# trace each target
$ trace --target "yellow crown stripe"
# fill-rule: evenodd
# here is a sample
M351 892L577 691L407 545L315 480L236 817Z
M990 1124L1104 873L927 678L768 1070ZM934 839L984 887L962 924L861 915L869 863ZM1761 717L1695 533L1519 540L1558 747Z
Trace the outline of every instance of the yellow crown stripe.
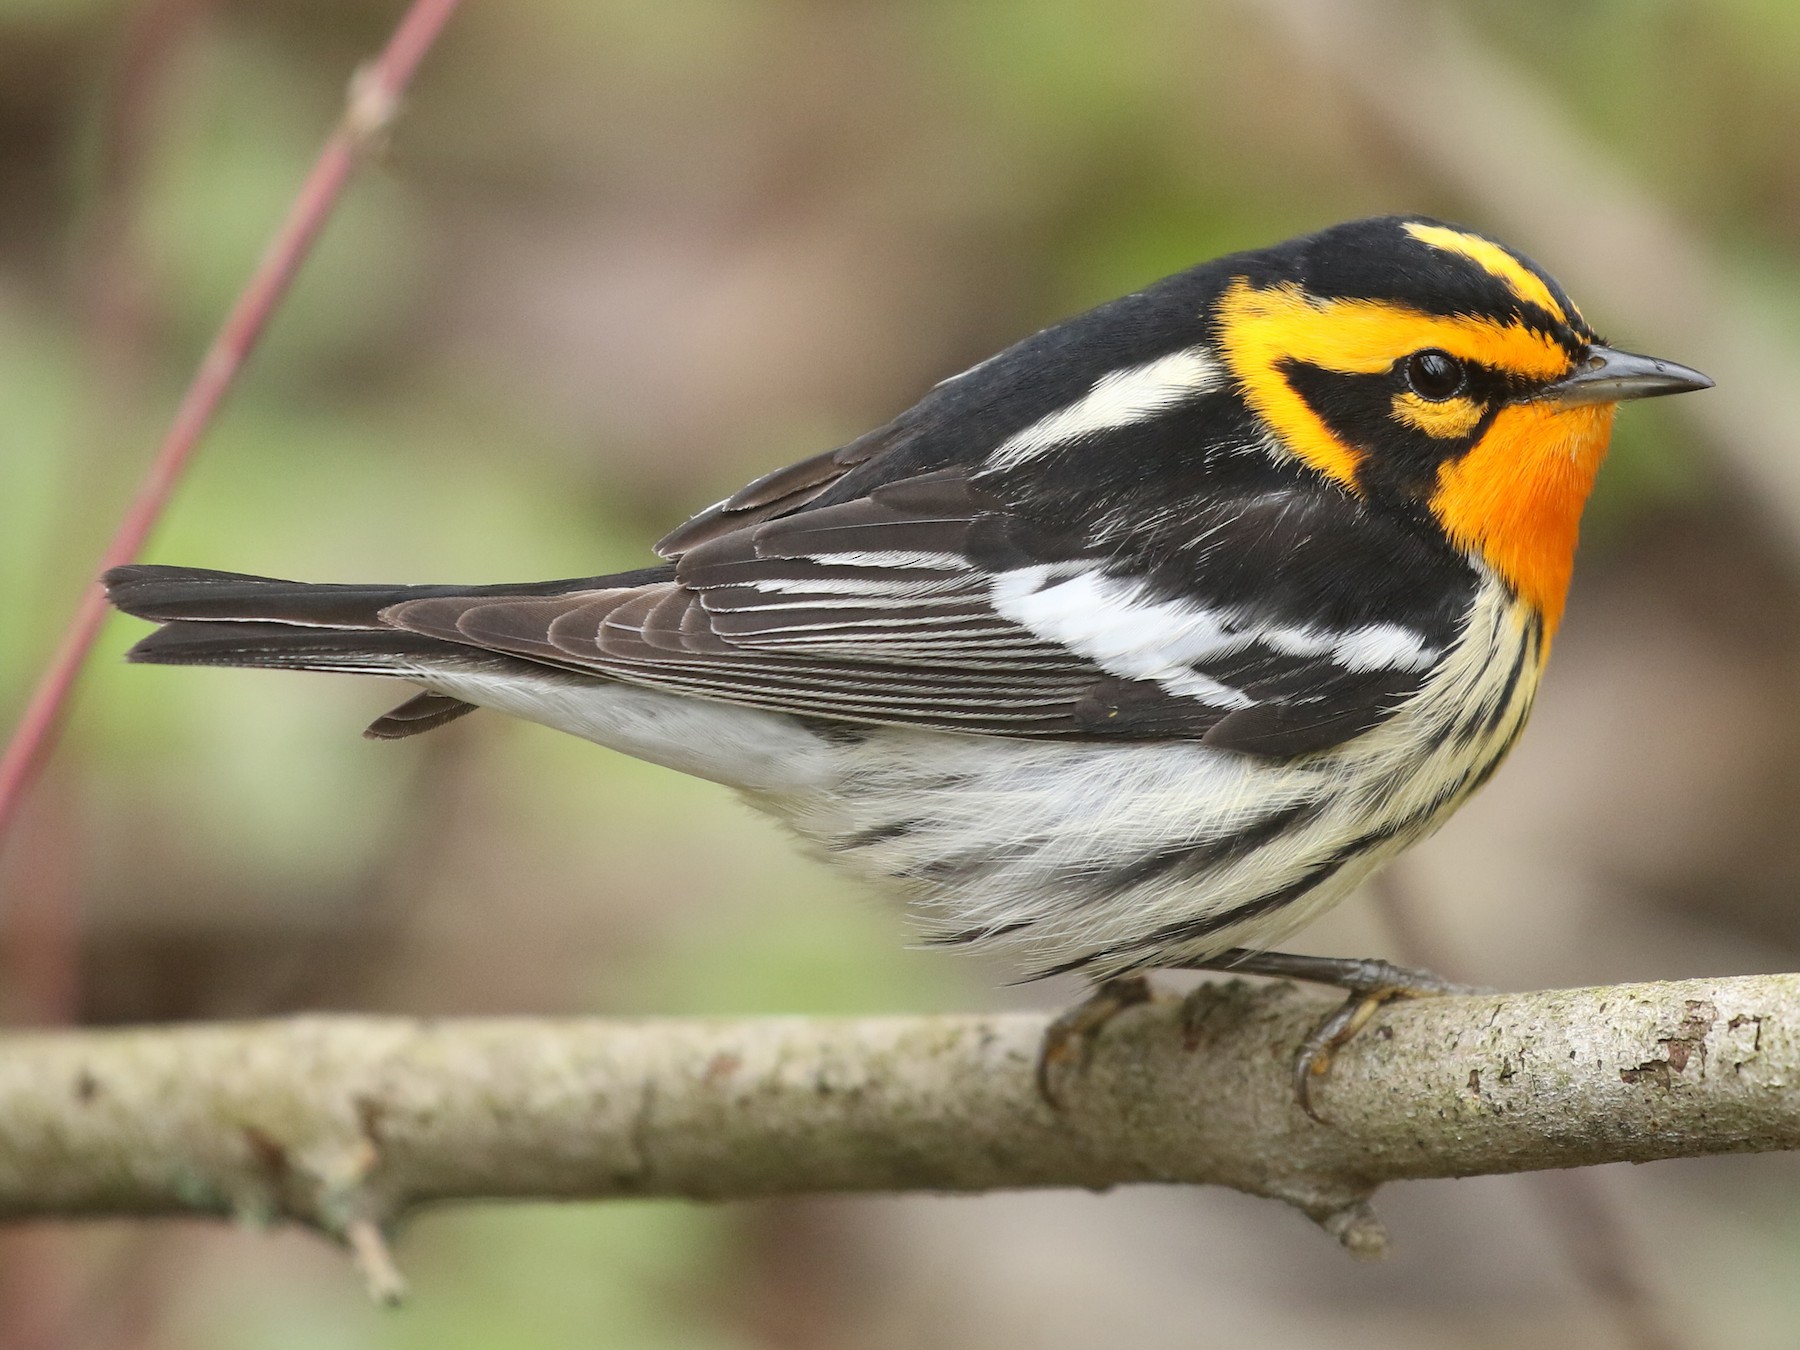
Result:
M1408 222L1403 228L1416 239L1431 246L1466 257L1503 282L1521 300L1541 307L1559 322L1568 323L1569 316L1542 279L1504 249L1485 238L1443 227Z

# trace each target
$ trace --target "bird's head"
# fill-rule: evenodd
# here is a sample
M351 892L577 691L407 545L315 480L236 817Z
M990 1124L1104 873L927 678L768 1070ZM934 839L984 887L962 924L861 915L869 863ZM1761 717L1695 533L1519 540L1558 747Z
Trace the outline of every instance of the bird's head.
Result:
M1213 307L1211 345L1278 456L1291 457L1383 508L1428 512L1453 543L1480 556L1541 612L1547 632L1554 629L1562 611L1581 513L1607 445L1618 401L1709 387L1712 381L1685 366L1615 350L1600 340L1556 281L1526 257L1478 233L1417 216L1354 221L1236 260Z

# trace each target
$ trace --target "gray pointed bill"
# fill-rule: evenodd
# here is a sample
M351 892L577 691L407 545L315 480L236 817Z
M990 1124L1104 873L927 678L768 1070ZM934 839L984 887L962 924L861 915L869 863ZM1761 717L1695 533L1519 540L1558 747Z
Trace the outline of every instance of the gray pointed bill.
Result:
M1702 373L1678 363L1594 344L1575 372L1540 391L1539 398L1563 406L1616 402L1712 388L1714 381Z

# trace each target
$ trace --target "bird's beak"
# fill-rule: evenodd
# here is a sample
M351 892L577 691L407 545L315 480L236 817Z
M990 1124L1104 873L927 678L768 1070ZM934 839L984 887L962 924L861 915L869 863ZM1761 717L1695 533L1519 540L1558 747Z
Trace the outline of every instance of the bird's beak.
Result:
M1562 406L1616 402L1712 388L1714 381L1698 371L1670 361L1617 350L1595 343L1574 372L1539 392L1537 398Z

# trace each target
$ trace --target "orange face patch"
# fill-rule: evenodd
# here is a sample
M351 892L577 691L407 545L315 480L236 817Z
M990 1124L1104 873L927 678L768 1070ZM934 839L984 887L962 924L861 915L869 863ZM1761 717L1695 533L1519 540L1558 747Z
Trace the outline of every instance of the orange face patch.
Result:
M1219 351L1253 410L1277 435L1283 447L1319 471L1353 489L1363 451L1337 438L1291 386L1283 373L1286 364L1297 361L1344 374L1373 374L1387 371L1401 358L1425 348L1437 348L1466 361L1531 378L1550 380L1565 374L1571 359L1557 342L1524 326L1479 317L1430 315L1405 305L1370 299L1323 299L1309 296L1293 282L1260 289L1240 277L1225 291L1216 308Z
M1462 458L1443 464L1430 506L1454 544L1482 555L1543 618L1546 645L1560 622L1572 569L1580 517L1607 449L1616 404L1601 404L1562 408L1546 403L1521 403L1502 408L1481 440Z

